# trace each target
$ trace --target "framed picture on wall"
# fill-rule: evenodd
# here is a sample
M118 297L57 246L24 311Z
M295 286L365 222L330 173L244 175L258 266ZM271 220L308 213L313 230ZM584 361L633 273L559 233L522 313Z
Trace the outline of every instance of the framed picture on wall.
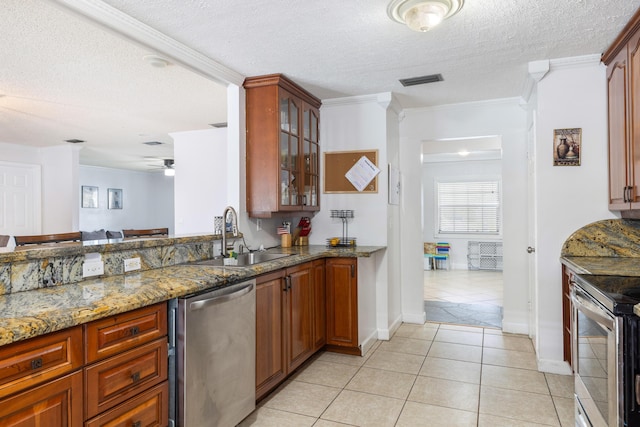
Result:
M565 129L554 129L553 148L553 166L580 166L581 154L582 146L581 142L582 132L582 128L569 128Z
M108 188L108 209L123 209L122 189L116 189Z
M82 186L81 203L82 208L98 208L98 186Z

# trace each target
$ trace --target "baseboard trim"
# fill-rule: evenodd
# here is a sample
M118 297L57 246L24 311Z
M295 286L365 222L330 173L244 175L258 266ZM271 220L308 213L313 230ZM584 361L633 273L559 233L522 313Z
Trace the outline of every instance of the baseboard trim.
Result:
M566 361L562 361L546 359L538 359L537 362L538 370L541 372L563 375L572 375L572 370L570 366Z
M371 334L364 339L360 346L361 351L361 355L365 355L373 346L377 340L379 336L379 331L374 330Z
M418 314L403 314L402 317L402 322L406 323L417 324L424 324L426 321L426 312L423 311L422 313Z

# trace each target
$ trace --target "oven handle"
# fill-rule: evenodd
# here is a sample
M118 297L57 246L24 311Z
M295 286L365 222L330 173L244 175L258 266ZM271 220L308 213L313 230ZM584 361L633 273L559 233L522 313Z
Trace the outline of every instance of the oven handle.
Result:
M600 307L587 293L583 291L574 283L572 287L571 295L571 299L575 307L582 311L590 317L612 330L614 329L614 317L606 313L605 309Z

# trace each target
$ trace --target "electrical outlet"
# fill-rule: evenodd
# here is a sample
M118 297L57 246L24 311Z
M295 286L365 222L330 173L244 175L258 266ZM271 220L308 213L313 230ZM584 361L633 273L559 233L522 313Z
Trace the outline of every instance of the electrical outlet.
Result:
M261 231L262 229L262 221L261 219L257 219L256 223L257 225L257 231Z
M134 258L126 259L124 261L124 271L127 272L141 269L141 262L139 257Z
M104 261L85 261L83 264L83 273L82 271L83 278L101 275L104 274Z

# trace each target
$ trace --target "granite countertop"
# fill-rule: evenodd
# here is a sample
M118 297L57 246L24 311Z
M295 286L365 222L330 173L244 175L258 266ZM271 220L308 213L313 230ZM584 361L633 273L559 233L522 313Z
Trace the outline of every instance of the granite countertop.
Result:
M566 256L561 258L561 262L566 265L578 274L601 275L630 276L640 276L640 258L634 257L609 257L587 256Z
M368 257L378 251L385 250L384 246L363 246L352 248L327 248L323 246L297 246L289 248L279 248L270 252L287 253L291 256L246 267L217 267L190 263L121 275L85 280L79 283L10 294L0 296L0 345L4 345L142 307L213 288L223 286L279 269L318 259L332 257Z

